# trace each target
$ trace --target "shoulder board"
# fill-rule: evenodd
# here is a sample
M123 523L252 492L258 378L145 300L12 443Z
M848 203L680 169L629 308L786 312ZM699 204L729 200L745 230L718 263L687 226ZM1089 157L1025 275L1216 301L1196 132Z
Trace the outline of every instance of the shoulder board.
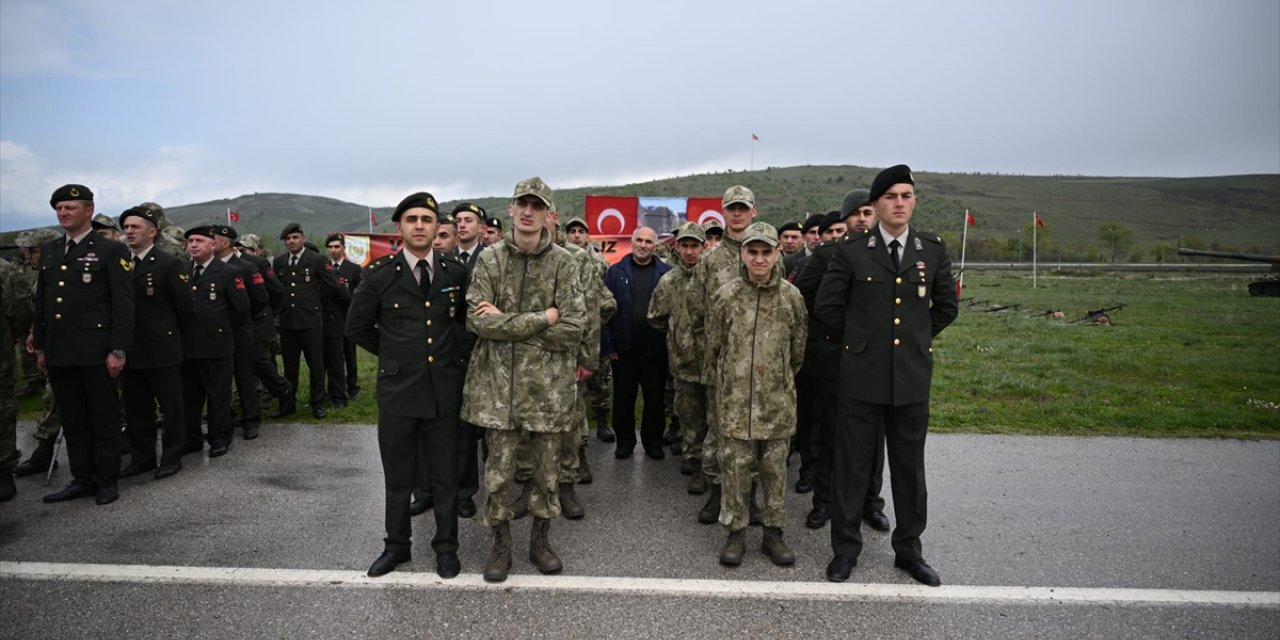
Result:
M366 266L365 269L368 273L373 273L394 261L394 254L391 254L378 259Z
M451 263L455 265L462 266L466 265L456 256L442 253L438 253L437 256L440 262L447 263Z
M921 231L916 235L921 239L938 244L943 244L941 237L931 232Z

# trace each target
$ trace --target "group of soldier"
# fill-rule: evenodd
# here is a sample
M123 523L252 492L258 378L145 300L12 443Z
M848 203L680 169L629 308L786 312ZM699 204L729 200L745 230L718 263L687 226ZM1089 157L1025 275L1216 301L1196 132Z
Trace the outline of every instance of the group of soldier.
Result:
M680 223L652 295L624 310L605 283L610 270L578 217L561 225L550 186L535 176L516 185L504 223L470 202L443 212L432 194L417 192L400 202L392 216L402 248L348 274L306 248L301 228L291 223L281 235L287 251L270 266L225 267L219 259L236 241L234 229L218 225L186 231L191 267L135 238L157 236L154 210L140 205L121 214L127 246L85 240L93 197L79 184L61 188L52 200L65 234L43 243L29 348L48 375L63 420L74 481L46 502L94 494L101 505L115 499L120 456L104 418L85 408L115 401L115 377L123 375L132 458L125 471L181 469L181 453L200 450L202 411L207 401L209 456L222 455L230 443L230 385L235 379L243 403L258 379L281 400L281 414L291 410L300 353L312 369L312 413L323 417L322 398L342 403L347 396L322 386L325 355L349 349L343 339L377 356L378 443L385 477L385 546L367 573L379 577L411 559L411 517L434 507L436 570L445 579L459 574L457 518L473 516L480 480L487 491L482 516L494 539L482 576L488 581L505 581L512 565L511 521L532 513L528 558L544 574L564 567L549 539L552 520L585 516L574 486L592 481L586 453L592 409L601 441L611 441L602 381L618 361L601 352L601 329L615 313L641 318L665 334L672 420L679 428L665 440L681 457L689 493L708 495L696 519L727 529L718 560L728 567L743 563L748 526L763 525L762 552L780 567L796 561L784 540L787 461L794 451L802 460L798 493L814 493L806 527L830 526L833 553L825 577L846 581L862 547L861 522L888 531L879 487L887 447L897 523L892 538L896 565L923 584L941 584L920 549L927 504L924 467L933 338L956 317L957 307L947 254L940 238L908 226L916 198L910 169L902 164L879 173L869 190L850 191L838 211L776 228L760 221L751 189L731 186L722 199L723 224ZM135 364L136 351L163 342L164 322L133 323L133 301L158 303L165 289L183 360L156 364L185 388L166 403L163 376ZM284 285L276 309L287 380L273 388L274 357L255 332L238 333L256 317L250 294L271 277ZM328 299L347 310L335 333L321 318ZM164 454L155 462L155 406L165 415ZM315 312L316 322L284 320L299 309ZM341 237L329 237L328 250L341 249ZM222 343L216 356L201 349Z

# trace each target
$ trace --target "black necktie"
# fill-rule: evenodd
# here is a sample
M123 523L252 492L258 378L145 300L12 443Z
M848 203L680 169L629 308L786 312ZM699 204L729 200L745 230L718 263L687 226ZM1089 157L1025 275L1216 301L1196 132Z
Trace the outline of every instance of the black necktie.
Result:
M193 281L199 279L204 269L204 265L197 264L193 271Z
M466 263L470 254L466 251L461 251L459 254L459 258L461 262Z
M296 255L292 255L290 260L290 264L289 265L291 269L296 267L297 266L298 258Z
M69 254L73 250L76 245L76 241L70 238L67 243L66 248L64 254L65 255Z
M900 270L900 261L899 248L901 247L901 243L895 238L889 245L892 259L895 271Z
M420 271L419 284L422 293L425 299L430 297L430 277L426 259L418 261L418 266Z

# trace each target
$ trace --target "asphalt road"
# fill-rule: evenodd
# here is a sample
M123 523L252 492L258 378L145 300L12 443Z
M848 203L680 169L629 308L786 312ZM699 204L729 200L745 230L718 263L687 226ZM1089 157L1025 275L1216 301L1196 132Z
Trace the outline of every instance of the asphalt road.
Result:
M593 440L590 450L595 482L578 488L588 518L552 523L552 542L567 566L561 577L542 578L525 558L530 520L516 522L513 579L504 586L486 585L478 578L491 538L477 517L460 524L463 576L452 582L436 580L430 546L431 516L415 518L415 559L381 583L359 577L381 550L381 474L372 425L266 425L258 441L236 441L228 457L186 457L184 472L159 482L146 475L122 481L120 501L100 508L88 500L45 506L43 477L20 478L18 498L0 506L0 629L13 638L149 635L164 637L350 637L356 634L495 637L728 637L845 637L868 632L872 637L1273 638L1280 623L1280 442L936 435L929 442L930 525L924 536L925 557L941 574L945 587L930 591L893 568L888 536L864 528L867 545L848 585L826 584L822 571L830 555L828 529L812 531L802 525L809 498L789 491L787 540L800 558L794 568L775 568L758 550L760 529L751 529L744 566L727 570L716 561L724 530L694 521L703 498L685 495L676 458L613 460L612 447ZM35 563L101 567L105 577L38 578L30 572ZM192 567L183 579L130 578L117 565ZM279 581L208 577L199 571L232 567L274 569ZM1075 602L1038 600L1000 586L1085 594ZM1251 605L1223 604L1204 592L1248 597ZM635 578L639 588L620 591L608 578ZM300 569L337 572L338 579L309 579ZM1138 590L1135 601L1118 602L1118 589ZM29 446L30 424L22 424L19 443ZM67 482L64 465L55 475L54 489ZM772 590L762 595L746 587L762 585ZM1183 602L1158 603L1158 593Z

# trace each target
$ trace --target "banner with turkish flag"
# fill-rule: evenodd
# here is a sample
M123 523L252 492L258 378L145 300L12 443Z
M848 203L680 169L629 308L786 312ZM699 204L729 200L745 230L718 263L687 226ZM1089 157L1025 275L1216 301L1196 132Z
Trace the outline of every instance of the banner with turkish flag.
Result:
M715 219L722 225L724 224L724 218L721 210L722 206L722 199L717 197L712 198L704 197L688 197L686 219L701 224L705 224L708 220Z
M378 234L344 233L347 259L361 267L364 267L376 260L399 250L402 243L402 237L397 234Z
M629 238L638 226L638 217L639 201L638 197L598 196L588 195L585 199L585 212L589 236L613 236Z

